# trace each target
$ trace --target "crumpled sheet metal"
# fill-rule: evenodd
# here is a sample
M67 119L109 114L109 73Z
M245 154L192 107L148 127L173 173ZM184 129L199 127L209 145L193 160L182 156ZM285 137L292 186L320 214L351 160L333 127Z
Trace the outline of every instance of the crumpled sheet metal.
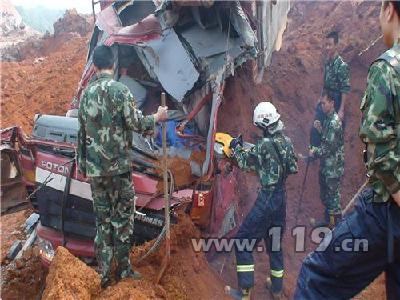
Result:
M257 38L254 31L253 30L250 25L250 23L239 2L240 1L236 1L232 3L231 19L230 17L231 22L235 29L240 35L244 41L248 49L256 46L257 42Z
M146 59L142 61L149 73L154 73L165 90L170 95L180 102L183 100L187 92L192 89L199 77L199 73L193 64L187 52L180 41L177 35L173 29L168 29L163 32L163 36L159 39L150 41L142 44L140 47Z
M199 25L195 25L182 32L182 35L191 47L196 57L200 59L227 52L228 51L233 58L236 58L240 53L244 51L241 47L245 46L244 41L240 38L233 39L228 37L226 32L221 31L217 28L206 30L202 29Z

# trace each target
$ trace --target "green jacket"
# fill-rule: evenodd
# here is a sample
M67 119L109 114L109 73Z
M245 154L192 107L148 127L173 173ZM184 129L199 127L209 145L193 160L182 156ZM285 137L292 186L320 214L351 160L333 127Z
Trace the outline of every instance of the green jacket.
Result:
M258 175L262 187L271 190L273 190L277 184L284 181L289 174L297 173L298 169L297 164L297 158L294 152L293 145L290 139L284 135L280 130L272 135L259 139L256 144L248 152L238 145L234 151L233 156L237 161L239 168L251 171L255 171Z
M105 74L100 74L96 80L90 83L84 92L80 102L78 117L79 121L78 142L78 166L80 171L89 177L106 176L112 176L125 173L131 170L131 165L130 152L132 140L132 131L143 132L153 131L155 124L154 116L143 116L142 112L135 108L135 103L132 95L127 87L120 83L112 79L111 75Z
M320 158L320 171L323 176L327 178L342 178L344 171L344 140L342 123L336 112L334 112L327 116L322 126L321 141L321 147L312 147L312 152L313 150L315 156Z
M324 88L335 92L346 93L350 92L350 73L348 64L343 60L341 56L337 55L331 60L327 61L324 65Z
M400 45L398 44L391 49L387 51L370 66L367 81L367 87L363 98L361 104L362 117L359 135L362 140L366 145L367 155L366 167L369 178L369 183L373 188L375 192L374 202L387 202L390 196L400 190L400 124L400 75L384 57L389 57L400 60Z

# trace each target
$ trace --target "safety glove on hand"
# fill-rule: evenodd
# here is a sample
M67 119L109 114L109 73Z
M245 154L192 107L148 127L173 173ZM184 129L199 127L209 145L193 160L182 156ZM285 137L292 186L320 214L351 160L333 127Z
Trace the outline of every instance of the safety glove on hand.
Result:
M230 143L229 148L233 150L233 151L239 146L243 147L243 139L241 133L240 135L232 139Z

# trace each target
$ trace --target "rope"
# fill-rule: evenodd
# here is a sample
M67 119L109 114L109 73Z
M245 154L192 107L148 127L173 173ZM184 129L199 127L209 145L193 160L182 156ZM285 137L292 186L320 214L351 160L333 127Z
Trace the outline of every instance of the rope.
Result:
M377 43L382 37L383 39L383 34L378 37L370 44L363 50L358 53L358 56L361 56Z
M141 263L143 261L147 258L152 254L156 252L160 247L165 238L166 234L166 227L165 224L162 230L157 238L149 250L141 257L140 257L136 263L137 264ZM174 179L172 172L168 169L167 171L169 178L170 183L169 186L169 196L171 196L175 188Z

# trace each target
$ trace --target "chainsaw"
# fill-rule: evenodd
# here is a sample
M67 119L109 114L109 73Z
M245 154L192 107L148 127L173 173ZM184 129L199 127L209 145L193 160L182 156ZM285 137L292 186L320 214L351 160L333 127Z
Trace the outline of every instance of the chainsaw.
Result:
M224 155L224 154L228 157L232 157L232 150L230 147L231 143L235 138L230 135L230 134L218 132L215 135L214 151L219 155ZM249 150L255 145L250 143L249 143L241 141L242 146L245 151ZM240 135L235 139L242 139L241 135Z

